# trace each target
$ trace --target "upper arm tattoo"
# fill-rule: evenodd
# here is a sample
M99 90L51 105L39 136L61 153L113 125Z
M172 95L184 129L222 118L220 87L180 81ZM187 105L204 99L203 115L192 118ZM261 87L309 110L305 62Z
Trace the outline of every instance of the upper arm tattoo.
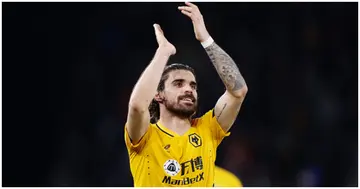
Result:
M222 109L217 117L217 120L219 120L219 118L222 114L223 110L226 108L227 104L225 103Z
M240 72L237 66L230 56L214 42L209 47L205 48L206 51L218 73L223 82L228 90L233 91L239 90L240 89L246 85L245 81Z

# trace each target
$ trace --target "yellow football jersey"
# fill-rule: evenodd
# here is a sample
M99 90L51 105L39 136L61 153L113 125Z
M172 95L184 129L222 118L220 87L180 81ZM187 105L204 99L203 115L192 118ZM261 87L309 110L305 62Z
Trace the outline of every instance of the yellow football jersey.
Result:
M241 187L243 186L239 178L238 178L232 173L220 167L216 166L215 169L215 187Z
M131 142L125 126L125 139L130 161L130 167L134 182L134 187L145 187L178 186L183 187L187 186L204 187L210 187L214 186L214 177L216 153L217 148L223 138L230 135L222 130L214 114L212 109L199 118L193 119L191 128L186 133L181 136L163 126L159 123L150 125L147 131L139 142L135 146Z

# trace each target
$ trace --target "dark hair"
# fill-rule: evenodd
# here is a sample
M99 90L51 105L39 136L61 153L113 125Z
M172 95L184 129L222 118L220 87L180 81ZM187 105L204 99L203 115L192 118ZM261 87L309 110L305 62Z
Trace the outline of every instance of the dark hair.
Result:
M185 70L189 71L196 77L194 69L187 65L182 64L178 63L173 63L175 64L167 65L165 68L162 74L157 90L159 92L163 91L165 87L165 81L168 79L169 75L170 72L176 70ZM159 120L160 116L160 107L158 102L154 99L153 99L149 107L150 117L150 121L151 123L155 123Z

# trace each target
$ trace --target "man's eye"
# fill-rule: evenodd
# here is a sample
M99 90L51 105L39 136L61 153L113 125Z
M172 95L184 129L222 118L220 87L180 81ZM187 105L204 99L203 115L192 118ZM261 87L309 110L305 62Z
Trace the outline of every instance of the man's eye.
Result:
M177 82L176 84L175 82L175 86L180 87L182 86L182 83L181 82Z

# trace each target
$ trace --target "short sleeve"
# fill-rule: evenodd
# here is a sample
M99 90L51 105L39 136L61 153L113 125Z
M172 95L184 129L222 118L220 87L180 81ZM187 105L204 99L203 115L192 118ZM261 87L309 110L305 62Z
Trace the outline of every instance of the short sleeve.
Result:
M230 135L231 133L229 132L225 133L225 132L221 127L216 118L214 113L214 109L211 109L211 110L204 114L201 118L207 125L209 128L211 132L213 140L215 141L216 146L218 146L224 138Z
M134 145L132 142L130 137L128 133L126 125L125 126L124 128L125 132L125 140L126 146L129 152L129 154L136 153L140 153L143 149L147 143L150 137L152 130L151 124L150 124L147 130L143 136L138 143Z

